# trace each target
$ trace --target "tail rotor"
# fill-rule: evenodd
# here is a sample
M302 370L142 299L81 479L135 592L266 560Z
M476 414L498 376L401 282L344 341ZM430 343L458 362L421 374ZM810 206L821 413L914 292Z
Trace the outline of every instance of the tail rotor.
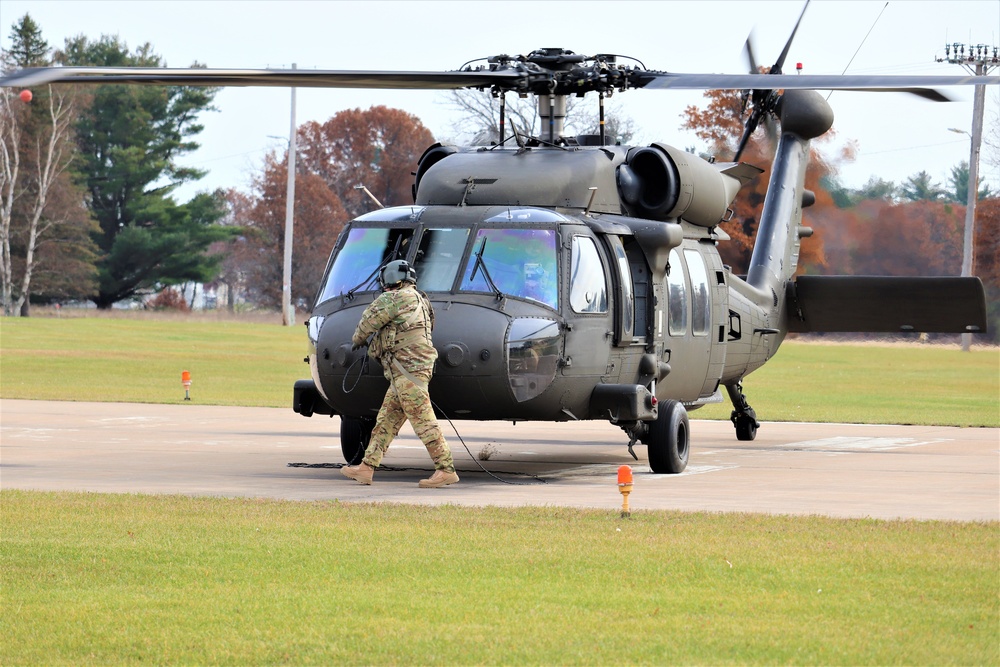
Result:
M778 106L781 96L777 90L771 89L743 90L742 96L743 112L749 107L751 111L744 127L733 161L738 162L751 137L762 121L773 146L776 142L777 134L776 120ZM809 3L807 0L799 17L779 57L766 73L773 75L780 75L792 43ZM744 46L744 54L748 62L750 74L762 73L754 53L752 32Z

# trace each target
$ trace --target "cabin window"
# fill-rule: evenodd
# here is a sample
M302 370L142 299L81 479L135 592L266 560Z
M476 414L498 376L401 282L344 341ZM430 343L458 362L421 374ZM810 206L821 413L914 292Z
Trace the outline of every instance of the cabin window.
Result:
M461 291L490 292L498 291L506 296L532 300L557 310L558 304L557 237L555 229L516 229L488 228L477 231L460 287Z
M459 228L447 229L429 228L423 232L414 262L419 288L424 291L450 291L458 273L469 233L469 228Z
M610 270L613 278L612 286L615 296L614 302L615 316L614 341L616 345L627 346L635 342L635 326L638 315L633 278L634 267L620 237L610 235L605 237L606 244L610 251L610 256L613 260L613 265Z
M692 334L698 336L708 335L710 322L710 305L708 276L703 257L697 250L687 249L685 253L691 284L691 322Z
M570 305L576 313L606 313L608 308L608 299L605 272L593 239L589 237L573 236L570 284Z
M378 289L378 270L383 262L392 258L405 258L409 250L409 243L414 231L409 228L401 229L352 227L344 242L334 256L320 296L319 302L342 295L350 291L370 291Z
M687 334L687 307L686 284L681 257L677 250L670 250L667 279L668 285L668 330L670 335L677 336Z
M614 251L619 273L619 281L621 285L621 293L619 297L622 303L621 315L621 340L631 339L633 334L635 305L634 301L631 271L624 247L619 242L613 244Z

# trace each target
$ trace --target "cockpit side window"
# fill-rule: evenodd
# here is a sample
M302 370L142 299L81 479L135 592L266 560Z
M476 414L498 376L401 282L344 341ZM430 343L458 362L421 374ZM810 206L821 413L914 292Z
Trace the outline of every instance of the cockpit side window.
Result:
M593 239L585 236L573 236L570 280L570 304L574 311L580 313L606 313L608 308L607 281L603 265Z
M353 227L334 257L323 286L318 302L339 296L351 291L370 291L378 289L378 268L388 259L406 257L413 232L413 228L375 228Z

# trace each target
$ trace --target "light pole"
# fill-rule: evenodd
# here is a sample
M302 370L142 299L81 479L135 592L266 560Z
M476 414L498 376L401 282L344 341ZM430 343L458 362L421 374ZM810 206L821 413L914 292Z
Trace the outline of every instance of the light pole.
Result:
M963 243L963 258L961 274L964 278L972 275L974 236L975 209L978 196L978 147L972 134L965 130L954 128L947 128L952 132L968 136L970 140L970 154L968 178L967 204ZM962 351L968 351L971 343L971 334L965 332L962 336Z
M969 165L968 192L963 248L962 276L972 276L975 210L978 194L978 171L985 104L985 85L975 85L972 126L972 133L949 127L951 131L966 134L970 137L971 142ZM956 43L945 45L946 58L937 60L961 65L976 76L982 76L1000 64L997 47L989 47L983 44L968 45ZM963 333L961 337L961 349L967 353L971 347L971 333Z
M286 198L286 216L284 234L284 248L282 294L282 302L283 324L291 327L295 322L295 313L291 298L293 225L296 158L296 88L292 87L291 92L291 111ZM292 63L292 70L296 69L296 64Z
M974 236L975 210L978 196L978 169L979 147L974 136L967 131L956 128L947 128L952 132L967 135L970 139L970 156L968 174L967 203L963 242L963 258L961 272L962 277L968 277L972 275ZM961 349L966 352L970 351L972 334L964 332L961 336ZM979 97L977 89L976 98L977 103ZM978 125L981 129L981 115Z

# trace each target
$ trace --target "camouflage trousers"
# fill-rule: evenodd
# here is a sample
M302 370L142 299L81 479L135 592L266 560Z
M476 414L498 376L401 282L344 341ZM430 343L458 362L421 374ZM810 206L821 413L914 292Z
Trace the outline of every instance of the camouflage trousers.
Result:
M410 378L389 363L385 365L392 369L386 369L385 374L390 382L377 418L363 461L372 468L377 468L390 444L398 433L404 421L409 420L412 428L425 446L437 469L449 472L455 472L452 454L438 424L432 408L427 388L431 375L431 370L409 373Z

